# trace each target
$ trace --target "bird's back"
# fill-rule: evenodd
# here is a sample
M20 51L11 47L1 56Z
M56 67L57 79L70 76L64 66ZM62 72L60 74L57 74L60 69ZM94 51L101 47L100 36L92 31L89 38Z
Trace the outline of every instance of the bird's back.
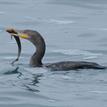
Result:
M58 62L50 64L47 64L46 67L47 67L54 71L58 71L65 70L63 71L67 70L65 71L70 70L84 69L103 69L107 68L96 63L92 62L78 61L64 61L62 62Z

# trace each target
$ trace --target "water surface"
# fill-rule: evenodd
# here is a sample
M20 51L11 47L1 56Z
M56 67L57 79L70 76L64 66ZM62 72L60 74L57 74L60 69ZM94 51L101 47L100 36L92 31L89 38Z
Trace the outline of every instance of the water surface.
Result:
M35 49L31 43L25 40L22 40L22 54L19 61L12 67L11 62L16 58L17 52L17 46L14 40L11 40L10 36L4 31L6 27L13 27L19 29L31 29L39 31L45 39L47 47L46 53L42 63L62 61L69 60L77 60L92 61L97 62L103 65L107 65L107 25L106 21L107 17L107 0L25 0L21 1L15 0L0 0L0 62L0 107L62 107L107 107L107 70L92 70L62 71L52 72L47 69L43 68L32 68L28 65L30 57Z

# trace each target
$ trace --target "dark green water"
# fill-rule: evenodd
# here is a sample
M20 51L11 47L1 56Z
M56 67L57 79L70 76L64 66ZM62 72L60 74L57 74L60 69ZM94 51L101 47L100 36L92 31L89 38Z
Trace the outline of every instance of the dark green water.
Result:
M106 24L107 16L107 0L22 0L0 0L0 107L107 107L107 70L88 70L68 71L70 72L62 71L52 72L47 69L43 68L32 68L28 66L30 57L34 51L32 44L25 40L22 40L22 54L19 61L13 67L10 63L16 58L17 52L17 46L14 40L11 40L10 36L5 32L5 28L10 27L21 29L31 29L39 31L45 39L47 46L46 54L43 60L44 63L61 61L70 60L79 60L92 61L97 62L103 65L107 65L107 22Z

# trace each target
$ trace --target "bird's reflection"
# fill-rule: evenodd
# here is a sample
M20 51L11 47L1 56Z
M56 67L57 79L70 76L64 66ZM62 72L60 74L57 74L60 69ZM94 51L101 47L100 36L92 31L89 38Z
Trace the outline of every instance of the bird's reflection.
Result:
M18 76L19 78L22 74L23 73L19 72L19 67L18 66L12 70L9 70L3 73L5 75L18 74L20 74Z
M35 85L38 84L41 77L43 77L43 74L35 74L34 76L33 74L33 79L31 83L33 86L37 86Z
M42 76L43 78L43 74L33 74L33 75L32 79L30 83L22 85L26 88L26 90L33 92L41 92L37 89L38 85L36 84L39 84L41 79Z

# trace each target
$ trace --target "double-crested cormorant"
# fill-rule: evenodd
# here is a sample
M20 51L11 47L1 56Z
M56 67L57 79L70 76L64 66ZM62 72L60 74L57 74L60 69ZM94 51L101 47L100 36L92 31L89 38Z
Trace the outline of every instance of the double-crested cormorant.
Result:
M46 47L45 41L44 40L42 36L37 31L31 30L20 30L10 29L5 30L13 36L16 36L21 38L26 39L33 43L36 49L36 51L33 55L30 60L30 65L33 67L44 67L44 66L51 69L52 70L70 70L85 69L104 69L107 67L105 67L93 62L79 61L67 61L52 63L48 64L44 64L42 63L42 59L45 53Z

